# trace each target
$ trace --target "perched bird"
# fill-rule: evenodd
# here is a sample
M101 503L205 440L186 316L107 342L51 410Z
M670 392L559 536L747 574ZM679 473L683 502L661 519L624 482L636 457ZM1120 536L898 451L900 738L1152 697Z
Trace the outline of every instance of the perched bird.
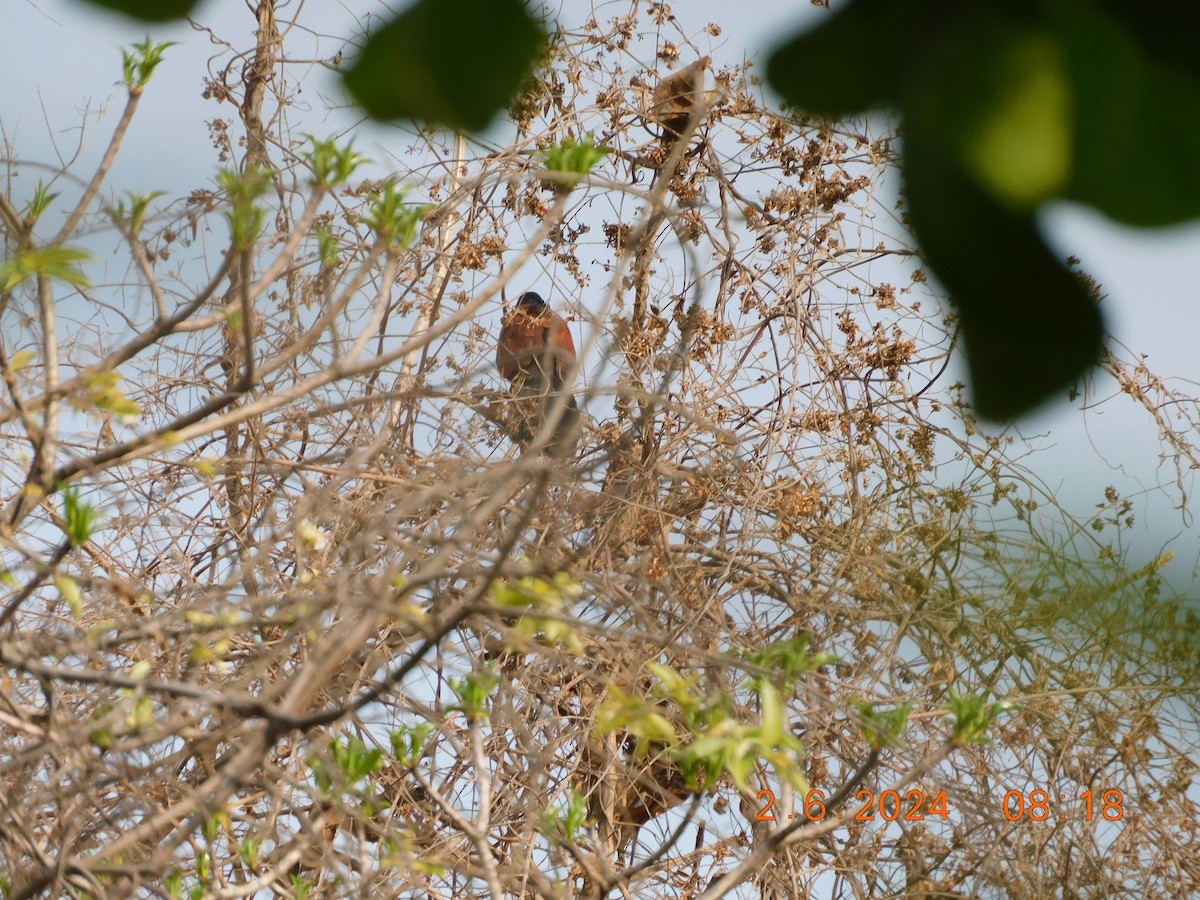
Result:
M521 296L515 308L505 316L497 345L496 364L500 374L514 385L522 396L540 398L537 420L531 424L535 432L545 414L553 408L555 398L563 393L567 373L575 362L576 353L569 327L563 318L551 310L540 295L534 292L527 292ZM574 396L568 392L562 416L549 447L551 452L558 456L568 449L565 442L572 434L579 415L578 406Z
M665 141L673 140L681 135L689 123L694 106L703 99L707 67L712 60L706 56L667 76L655 87L649 117L662 127L661 138Z
M505 316L497 347L496 364L503 377L518 385L534 379L555 389L561 389L567 371L576 359L575 349L568 325L562 317L552 311L540 295L534 292L528 292L522 295L514 309Z

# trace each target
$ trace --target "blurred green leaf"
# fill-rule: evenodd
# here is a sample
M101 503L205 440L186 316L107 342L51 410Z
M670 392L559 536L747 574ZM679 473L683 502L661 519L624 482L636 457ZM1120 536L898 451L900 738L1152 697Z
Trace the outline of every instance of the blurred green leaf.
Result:
M675 753L684 772L704 773L703 783L710 785L724 770L740 789L746 788L750 774L757 768L760 759L770 765L778 778L801 790L808 790L801 760L803 747L799 739L784 726L782 698L773 684L759 678L753 685L760 698L761 716L759 723L741 723L731 719L720 719L691 743Z
M238 848L238 854L239 858L244 865L252 867L257 864L260 857L263 845L263 839L257 835L249 834L242 838L241 844Z
M912 706L911 702L887 709L877 709L874 703L857 702L856 706L860 717L859 723L863 733L872 749L881 750L897 742L905 729Z
M115 209L110 209L109 213L117 224L126 227L131 234L137 234L142 228L150 204L166 192L160 191L155 191L143 194L138 194L128 191L129 205L127 209L125 200L119 201Z
M547 36L540 20L531 15L521 0L420 0L371 36L345 75L345 86L371 117L382 119L412 119L462 130L478 131L487 127L497 113L508 106L539 58Z
M130 400L121 388L123 377L120 373L111 370L97 373L89 376L86 381L86 393L71 400L78 409L92 410L114 415L126 422L130 422L141 414L141 409L134 401Z
M393 182L388 182L372 199L369 210L363 217L364 222L392 247L404 247L416 237L418 227L422 218L431 206L420 204L404 204L405 191Z
M906 55L906 47L923 46L938 29L938 4L932 0L904 0L900 2L852 2L816 27L799 34L772 52L765 64L768 82L788 103L809 113L828 116L844 116L897 104L911 61ZM848 48L853 47L853 60L848 60Z
M492 691L499 684L499 680L491 671L489 667L460 678L450 678L448 683L461 702L447 707L447 711L460 711L470 719L484 720L488 718L488 700Z
M340 742L334 742L331 746L333 759L346 779L351 783L357 783L381 767L384 750L376 747L368 747L359 737L348 735Z
M121 13L147 22L164 22L187 17L200 0L126 0L85 0L93 5Z
M1082 201L1124 223L1160 226L1200 215L1200 55L1193 50L1200 20L1198 5L1142 6L1111 0L1002 0L965 4L926 0L852 0L820 25L780 46L768 60L768 80L787 102L806 112L839 117L889 106L904 119L904 169L912 228L931 272L942 282L959 308L977 409L986 417L1004 419L1026 412L1083 376L1099 357L1104 323L1094 300L1041 240L1033 216L1043 202L1060 197Z
M412 726L403 724L397 729L388 732L393 757L402 765L408 767L414 766L423 755L426 742L435 729L433 725L426 722L422 722Z
M499 607L509 609L535 608L539 610L556 612L562 609L566 602L578 598L582 593L582 586L566 572L556 572L549 578L527 576L511 580L493 582L490 591L494 603Z
M317 222L314 227L318 242L318 253L322 267L327 268L334 266L339 261L338 240L327 224Z
M107 728L93 730L89 735L89 740L95 746L103 750L111 750L115 745L115 741L111 730Z
M75 264L91 258L90 252L59 246L30 249L12 256L0 264L0 292L9 292L34 274L43 274L77 287L87 287L91 284Z
M904 166L912 230L931 269L951 295L958 311L975 404L981 415L1001 420L1017 416L1071 385L1099 359L1104 330L1099 306L1082 282L1060 262L1042 240L1032 217L1005 209L952 161L915 122L905 139Z
M559 807L542 815L539 831L557 845L574 843L581 836L587 820L589 806L587 798L576 790L572 785L567 788L565 802Z
M778 691L771 682L761 679L756 686L760 701L761 715L761 735L765 742L774 745L784 738L784 708Z
M20 371L38 358L38 352L30 350L21 350L12 354L9 360L9 368L11 372L15 373Z
M1093 4L1077 0L1067 5L1056 21L1059 41L1068 62L1076 108L1074 145L1076 149L1068 197L1095 207L1118 221L1140 226L1167 225L1200 216L1200 73L1188 73L1165 62L1158 48L1146 48L1114 18L1092 8ZM1195 21L1191 39L1200 34L1200 21Z
M66 485L60 492L63 504L63 516L65 523L65 530L72 547L80 547L90 540L98 522L98 513L95 507L83 500L78 485Z
M61 573L55 575L53 581L61 597L67 604L73 618L77 620L81 618L83 613L82 593L77 583L72 577Z
M609 684L607 694L596 713L596 729L602 735L625 729L635 740L634 758L643 759L653 746L675 746L679 739L675 729L668 718L664 715L660 706L624 692L616 684Z
M942 42L932 47L923 62L916 65L909 109L910 118L920 117L963 168L1002 203L1026 211L1064 189L1070 173L1072 142L1072 98L1065 56L1055 40L1047 32L978 7L971 15L961 15L956 40Z
M231 207L226 213L231 229L231 235L235 248L243 250L250 249L261 232L266 221L266 210L257 201L270 187L276 172L268 168L253 167L243 172L227 169L218 173L218 182L226 193Z
M837 663L839 658L831 653L820 652L810 655L808 651L811 639L809 634L801 634L796 637L788 640L767 645L763 650L755 652L744 650L737 652L740 656L755 665L767 670L783 684L794 684L812 669Z
M986 732L1000 714L1018 709L1017 705L1008 701L987 702L985 695L959 695L951 689L950 696L950 711L954 719L954 736L957 741L964 743L986 744L992 742Z
M1116 22L1146 53L1163 64L1195 78L1200 78L1200 55L1196 51L1196 37L1200 32L1200 5L1193 3L1136 4L1123 0L1096 0L1095 8L1112 17Z

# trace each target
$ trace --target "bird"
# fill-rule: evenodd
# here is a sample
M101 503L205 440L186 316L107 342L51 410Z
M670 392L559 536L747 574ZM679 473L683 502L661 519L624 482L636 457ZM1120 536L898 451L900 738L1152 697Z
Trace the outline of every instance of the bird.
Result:
M678 138L687 129L695 104L704 99L705 73L712 57L706 56L667 76L655 87L649 117L662 127L661 140L668 142Z
M520 396L539 398L537 419L529 424L535 432L547 413L552 409L555 399L564 393L567 374L576 361L576 351L569 327L564 319L552 310L538 293L530 291L523 294L514 308L504 316L497 344L496 363L499 373L516 388ZM566 403L554 434L547 448L553 455L560 456L570 449L567 442L573 435L579 416L578 404L573 394L566 392Z

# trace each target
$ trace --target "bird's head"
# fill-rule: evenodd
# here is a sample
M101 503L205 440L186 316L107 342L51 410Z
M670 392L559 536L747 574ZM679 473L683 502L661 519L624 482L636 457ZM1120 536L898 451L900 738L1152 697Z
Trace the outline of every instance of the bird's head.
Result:
M547 305L541 296L535 292L527 292L519 298L517 306L525 312L531 315L537 315L547 308Z

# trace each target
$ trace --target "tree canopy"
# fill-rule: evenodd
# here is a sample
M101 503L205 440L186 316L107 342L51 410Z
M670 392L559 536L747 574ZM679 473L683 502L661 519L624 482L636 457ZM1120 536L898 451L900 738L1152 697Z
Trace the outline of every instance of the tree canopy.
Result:
M205 34L220 51L195 78L212 142L211 177L137 194L113 180L113 165L173 49L147 38L113 61L123 105L105 124L110 142L92 169L5 148L0 284L0 886L6 899L56 895L204 897L518 896L561 897L1193 895L1197 890L1195 610L1161 580L1168 555L1133 559L1125 549L1135 502L1097 484L1093 508L1074 514L1027 469L1020 432L985 428L949 369L971 314L942 308L906 226L921 200L881 203L881 181L909 162L881 121L812 119L764 98L750 67L713 51L721 28L646 2L556 25L488 140L436 128L396 127L384 161L370 161L349 136L327 136L302 70L327 49L306 5L288 14L268 0ZM529 424L529 398L500 378L493 361L504 308L536 289L571 327L579 362L563 375L581 408L574 454L546 453L556 423ZM1100 363L1123 387L1117 401L1152 415L1184 498L1200 404L1147 369L1105 350ZM960 171L964 204L984 189ZM1101 289L1075 271L1091 302ZM451 90L421 101L454 104Z

